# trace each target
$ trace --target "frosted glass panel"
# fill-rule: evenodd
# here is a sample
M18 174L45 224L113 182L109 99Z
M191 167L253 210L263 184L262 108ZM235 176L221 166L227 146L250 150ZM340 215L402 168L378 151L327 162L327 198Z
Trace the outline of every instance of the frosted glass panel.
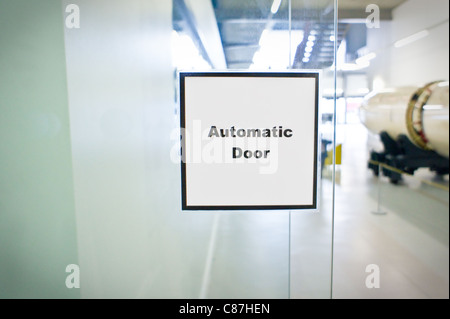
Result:
M80 298L79 289L68 289L65 284L67 265L78 263L77 252L70 137L68 112L63 28L60 3L56 1L17 1L0 1L0 280L0 298Z
M200 281L199 272L193 264L186 265L186 260L194 257L189 247L202 245L202 235L194 237L184 235L198 227L179 214L178 166L170 161L170 150L174 142L170 140L173 123L173 87L170 63L171 2L167 1L117 1L65 1L64 6L73 3L79 6L81 15L80 28L65 29L73 158L80 266L83 272L82 298L101 297L135 298L148 297L198 297L194 282Z

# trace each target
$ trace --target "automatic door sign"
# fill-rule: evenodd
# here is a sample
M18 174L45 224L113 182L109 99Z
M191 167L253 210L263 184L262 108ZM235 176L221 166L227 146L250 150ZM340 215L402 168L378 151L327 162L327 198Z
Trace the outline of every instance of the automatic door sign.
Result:
M314 72L256 73L232 72L209 72L205 73L184 72L180 74L180 99L182 204L182 210L208 210L317 209L317 204L318 92L319 74Z

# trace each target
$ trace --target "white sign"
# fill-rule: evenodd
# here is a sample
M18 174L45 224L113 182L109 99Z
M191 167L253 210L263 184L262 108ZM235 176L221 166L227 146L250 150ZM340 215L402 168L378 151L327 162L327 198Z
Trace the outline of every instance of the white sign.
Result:
M205 73L185 72L180 74L180 122L182 133L181 143L182 163L182 210L212 210L313 209L317 208L318 137L318 88L319 74L314 72L256 73L232 72L209 72Z

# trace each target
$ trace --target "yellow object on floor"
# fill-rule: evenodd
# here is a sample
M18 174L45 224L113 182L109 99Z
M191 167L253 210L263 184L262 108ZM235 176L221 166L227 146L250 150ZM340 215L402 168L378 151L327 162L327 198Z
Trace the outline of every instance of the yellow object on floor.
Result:
M336 147L336 156L335 161L336 159L336 165L340 165L341 164L342 150L342 144L338 144ZM327 157L324 164L327 165L332 165L333 157L333 152L332 150L327 152Z

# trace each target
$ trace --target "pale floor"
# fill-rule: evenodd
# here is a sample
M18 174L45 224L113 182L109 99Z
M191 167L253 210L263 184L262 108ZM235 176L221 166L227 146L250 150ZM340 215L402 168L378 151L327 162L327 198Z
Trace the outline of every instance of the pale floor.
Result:
M335 213L333 298L449 298L449 192L421 182L420 179L431 181L448 187L448 175L442 180L438 180L425 168L416 172L415 177L406 176L400 185L393 185L384 177L376 179L367 168L367 149L373 146L375 138L361 125L354 124L338 128L343 146L342 164L338 167L336 177L336 206ZM366 288L365 280L371 273L366 271L366 267L371 264L378 265L380 272L380 288Z

